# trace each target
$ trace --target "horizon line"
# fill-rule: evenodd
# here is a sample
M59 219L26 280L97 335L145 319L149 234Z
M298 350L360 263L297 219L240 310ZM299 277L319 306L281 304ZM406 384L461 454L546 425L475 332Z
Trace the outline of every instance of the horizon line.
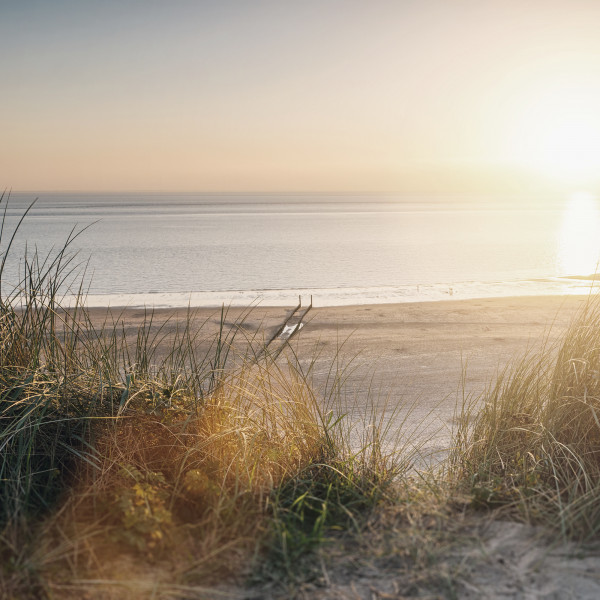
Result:
M525 196L530 197L537 196L560 195L564 194L565 190L539 190L527 192L505 191L448 191L444 192L436 191L417 191L395 190L391 191L365 190L357 191L333 190L287 190L265 191L258 190L236 191L227 191L156 189L107 189L103 190L91 189L20 189L4 188L4 193L9 195L14 194L67 194L71 195L82 194L119 194L186 195L241 196L346 196L461 196Z

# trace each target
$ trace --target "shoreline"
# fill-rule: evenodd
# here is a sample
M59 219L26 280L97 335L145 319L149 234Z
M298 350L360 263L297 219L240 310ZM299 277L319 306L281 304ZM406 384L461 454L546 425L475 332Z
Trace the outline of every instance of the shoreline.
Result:
M87 306L95 308L130 308L137 309L146 307L178 309L186 307L219 308L224 305L239 308L252 306L283 307L296 305L299 297L306 306L313 297L315 306L324 307L353 306L467 300L518 297L587 295L596 287L596 278L588 276L573 276L507 281L422 284L408 284L401 286L387 286L364 288L318 288L210 291L198 292L155 292L136 294L89 294L85 296ZM65 296L66 304L72 303L72 297Z

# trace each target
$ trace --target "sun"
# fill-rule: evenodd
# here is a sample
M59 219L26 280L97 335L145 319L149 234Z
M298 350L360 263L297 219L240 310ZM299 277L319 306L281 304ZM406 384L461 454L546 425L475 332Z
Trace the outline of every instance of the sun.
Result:
M581 186L596 180L600 180L600 113L598 101L600 97L600 91L589 86L562 81L538 91L521 104L519 112L514 120L511 144L518 161L546 177L577 186Z
M600 123L596 115L591 113L573 114L565 114L560 112L546 113L542 111L531 126L533 136L529 141L529 161L532 166L548 175L579 186L600 175Z
M561 275L589 275L597 272L600 258L600 207L597 198L592 194L585 192L578 192L570 195L565 205L557 241L557 265Z

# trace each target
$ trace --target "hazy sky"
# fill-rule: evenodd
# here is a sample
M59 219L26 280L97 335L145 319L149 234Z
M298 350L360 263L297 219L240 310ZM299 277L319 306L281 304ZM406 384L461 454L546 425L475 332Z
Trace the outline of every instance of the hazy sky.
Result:
M600 1L421 0L183 1L0 0L0 187L29 190L370 191L491 191L542 189L555 185L595 187L600 168Z

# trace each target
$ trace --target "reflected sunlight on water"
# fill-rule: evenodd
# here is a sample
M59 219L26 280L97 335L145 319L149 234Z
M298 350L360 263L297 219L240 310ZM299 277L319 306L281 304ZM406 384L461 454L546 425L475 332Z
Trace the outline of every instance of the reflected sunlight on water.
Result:
M596 197L586 192L577 192L570 197L565 208L560 229L558 233L558 253L557 258L559 271L564 275L589 275L595 273L598 269L598 263L600 256L600 206Z

